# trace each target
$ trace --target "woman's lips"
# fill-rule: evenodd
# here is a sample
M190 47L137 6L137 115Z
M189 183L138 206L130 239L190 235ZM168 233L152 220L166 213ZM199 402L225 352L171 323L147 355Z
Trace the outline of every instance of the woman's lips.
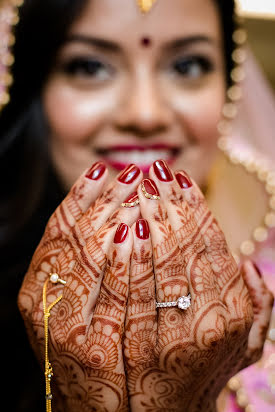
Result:
M163 159L167 161L168 164L172 164L179 153L180 150L179 147L162 144L155 144L150 146L128 145L118 145L107 148L101 149L96 149L97 153L104 162L113 168L119 171L124 169L128 165L132 163L136 164L144 173L148 173L151 166L153 162L159 159Z

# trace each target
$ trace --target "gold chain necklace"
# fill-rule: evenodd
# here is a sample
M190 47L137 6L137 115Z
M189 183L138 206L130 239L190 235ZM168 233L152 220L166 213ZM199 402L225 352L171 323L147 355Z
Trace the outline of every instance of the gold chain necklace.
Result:
M58 282L64 285L67 283L63 280L55 273L50 273L49 277L45 282L43 288L43 303L44 321L45 353L45 375L46 397L45 395L46 403L46 412L52 412L52 405L51 405L53 397L51 390L51 380L53 376L53 369L51 364L49 360L49 323L48 325L51 309L64 297L61 295L53 302L47 307L47 285L50 280L53 284Z

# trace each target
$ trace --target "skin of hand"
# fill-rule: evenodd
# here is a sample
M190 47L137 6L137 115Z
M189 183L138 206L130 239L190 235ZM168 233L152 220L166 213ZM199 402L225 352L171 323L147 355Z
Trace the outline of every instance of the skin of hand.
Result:
M83 174L77 181L65 199L50 218L43 237L33 257L19 293L18 304L25 323L31 344L43 367L45 349L42 292L43 286L50 273L56 272L66 282L65 286L59 283L55 284L48 282L47 295L47 306L59 296L63 295L61 301L52 308L49 320L49 358L53 368L54 377L52 381L54 410L77 411L128 411L128 400L122 350L122 340L128 291L130 256L132 249L132 234L127 225L132 225L139 217L139 208L126 209L119 206L134 191L142 178L142 173L133 164L105 189L108 171L103 164L96 164L91 170ZM124 184L118 179L122 175ZM122 243L123 233L125 238ZM121 222L127 223L121 226Z
M151 239L140 240L135 237L131 265L129 294L125 328L124 351L131 411L215 411L218 395L229 379L241 369L256 361L261 355L273 305L273 298L251 262L247 261L239 269L229 251L223 234L217 222L208 208L202 194L196 184L183 171L173 175L165 163L160 161L150 170L151 186L156 185L161 200L148 199L141 188L138 189L142 217L148 221ZM155 308L155 301L172 301L191 292L191 306L185 311L175 308ZM158 177L165 170L170 178L162 182Z
M34 256L19 295L19 305L33 348L42 362L44 355L44 331L42 297L43 285L50 272L57 272L67 282L66 286L49 284L47 297L49 305L61 292L64 298L52 311L49 321L50 337L50 356L55 376L53 383L57 389L55 410L86 411L124 411L156 411L160 408L173 411L189 410L215 410L215 399L226 380L239 369L247 366L260 356L270 316L271 296L252 264L246 261L240 274L228 251L224 238L195 183L188 188L180 189L174 178L171 182L161 183L151 169L151 176L157 183L161 201L146 199L139 188L141 206L128 209L118 208L123 200L135 190L142 177L141 173L129 186L117 180L104 190L107 172L97 181L87 179L87 173L80 177L65 200L52 216ZM175 300L189 290L192 296L192 305L186 313L174 308L156 310L155 301ZM147 230L137 236L139 221L133 225L141 211L149 223ZM254 324L251 304L247 289L252 297L254 317ZM121 221L133 226L131 231L126 224L117 226Z

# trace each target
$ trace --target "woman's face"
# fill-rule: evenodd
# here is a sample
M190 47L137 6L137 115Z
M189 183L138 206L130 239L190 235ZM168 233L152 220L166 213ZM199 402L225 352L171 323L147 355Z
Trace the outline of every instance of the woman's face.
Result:
M70 29L67 40L58 53L56 65L49 77L43 93L43 101L51 132L50 145L54 164L65 186L69 188L80 174L95 161L102 160L108 164L112 177L129 163L135 163L146 173L153 161L160 158L166 159L173 169L185 169L200 185L204 184L216 150L217 127L225 97L225 73L222 34L219 15L213 0L157 0L149 14L142 14L134 0L88 0L86 8Z

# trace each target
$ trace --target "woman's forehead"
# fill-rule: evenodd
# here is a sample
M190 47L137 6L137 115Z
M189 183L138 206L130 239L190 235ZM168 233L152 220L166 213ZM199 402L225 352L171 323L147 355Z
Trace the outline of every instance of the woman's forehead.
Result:
M174 36L180 36L198 34L198 33L208 35L213 38L219 39L221 31L219 15L213 0L156 0L150 12L145 14L141 12L136 0L87 0L87 4L82 13L74 23L71 28L71 33L80 33L94 35L112 39L112 40L129 39L146 34L154 35L159 39L168 39Z

